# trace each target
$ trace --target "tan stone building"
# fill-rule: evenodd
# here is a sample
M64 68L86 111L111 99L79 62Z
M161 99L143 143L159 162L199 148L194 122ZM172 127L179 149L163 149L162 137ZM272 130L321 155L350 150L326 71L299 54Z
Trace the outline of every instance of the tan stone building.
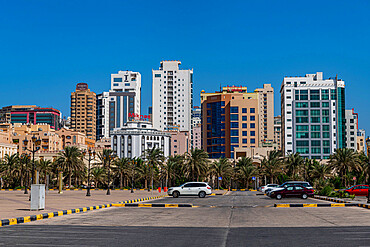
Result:
M197 125L193 127L193 148L202 149L202 141L201 124L197 124Z
M274 118L274 144L275 142L279 150L282 150L281 145L281 117L280 115L275 117Z
M181 155L190 152L191 148L191 137L190 132L186 131L179 131L173 130L175 131L169 131L167 132L171 134L171 150L170 155L172 156L177 155Z
M100 149L98 148L103 149L111 149L111 138L101 138L101 139L96 141L95 146L95 148Z
M96 139L96 94L88 89L88 85L85 83L78 83L76 87L76 91L71 93L71 127L72 129L85 134L87 138L94 140Z
M62 143L60 138L58 134L48 125L39 124L35 125L28 125L14 124L10 130L10 136L13 144L17 145L18 152L19 154L28 153L24 148L32 149L32 137L35 136L36 138L41 140L40 151L45 151L49 152L60 151L62 148ZM25 148L23 140L28 139L28 144Z
M17 153L17 145L11 143L10 133L7 131L0 130L0 159L2 159L6 156L4 155L8 155L10 156Z
M202 114L202 141L203 148L210 156L210 158L217 158L222 157L233 158L235 148L240 147L257 147L262 146L266 142L272 142L274 138L273 105L273 89L270 84L265 84L263 89L257 89L251 93L247 93L247 87L241 87L233 86L223 87L221 92L209 93L201 92Z

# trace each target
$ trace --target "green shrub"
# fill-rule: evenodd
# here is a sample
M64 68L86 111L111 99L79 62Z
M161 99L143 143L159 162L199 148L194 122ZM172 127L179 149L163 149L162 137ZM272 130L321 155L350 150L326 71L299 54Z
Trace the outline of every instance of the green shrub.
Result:
M329 185L328 185L324 187L322 187L324 188L320 190L319 195L324 196L329 196L332 191L333 191L333 187Z
M329 195L329 197L338 197L339 195L339 193L335 191L332 191Z

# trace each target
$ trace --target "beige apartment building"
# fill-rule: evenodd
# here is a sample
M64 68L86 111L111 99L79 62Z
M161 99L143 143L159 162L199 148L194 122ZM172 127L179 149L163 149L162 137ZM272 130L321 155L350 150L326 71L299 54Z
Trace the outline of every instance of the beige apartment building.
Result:
M263 146L265 142L272 142L274 138L273 99L273 89L270 84L264 84L263 89L257 89L249 94L246 87L231 86L223 87L221 91L213 93L209 93L201 92L202 114L202 145L204 150L209 154L210 158L217 158L221 157L234 158L234 148L243 148Z
M186 131L182 131L174 130L172 131L168 131L166 132L171 134L171 150L170 155L174 156L175 155L181 155L187 153L189 153L191 149L191 137L190 132Z
M281 116L279 115L274 117L274 143L277 145L278 149L278 150L282 150L281 145Z
M6 156L4 155L8 155L10 156L17 153L17 145L11 143L10 133L6 131L0 130L0 159L2 159Z
M202 141L201 141L202 139L201 124L199 123L197 124L193 127L193 148L196 149L202 149Z
M76 91L71 93L71 128L76 131L81 132L85 134L87 138L94 140L96 139L96 94L88 89L88 85L85 83L78 83L76 87Z
M13 144L17 145L18 153L21 154L26 153L30 153L24 149L26 148L32 150L32 137L34 136L42 141L38 147L40 152L45 151L50 152L59 151L62 149L62 145L61 140L58 134L49 125L43 124L30 125L14 124L10 130L10 135ZM24 141L25 139L29 140L27 146L24 145Z

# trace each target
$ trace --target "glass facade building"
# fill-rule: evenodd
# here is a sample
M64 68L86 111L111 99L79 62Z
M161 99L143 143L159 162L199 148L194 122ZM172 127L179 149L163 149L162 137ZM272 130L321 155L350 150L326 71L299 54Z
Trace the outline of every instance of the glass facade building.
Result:
M309 74L304 77L286 77L281 88L282 112L282 139L283 149L285 154L294 153L300 153L301 156L313 159L328 159L335 149L345 147L345 97L344 82L336 78L332 79L323 80L322 73L318 72L317 74Z

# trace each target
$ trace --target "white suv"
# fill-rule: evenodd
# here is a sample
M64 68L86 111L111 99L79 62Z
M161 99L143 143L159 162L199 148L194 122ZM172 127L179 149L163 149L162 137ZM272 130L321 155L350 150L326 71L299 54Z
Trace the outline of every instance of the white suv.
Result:
M207 195L209 195L213 192L211 192L212 189L207 183L203 182L189 182L177 187L172 187L168 189L168 195L172 196L175 198L179 197L180 195L183 196L197 195L201 198L203 198Z

